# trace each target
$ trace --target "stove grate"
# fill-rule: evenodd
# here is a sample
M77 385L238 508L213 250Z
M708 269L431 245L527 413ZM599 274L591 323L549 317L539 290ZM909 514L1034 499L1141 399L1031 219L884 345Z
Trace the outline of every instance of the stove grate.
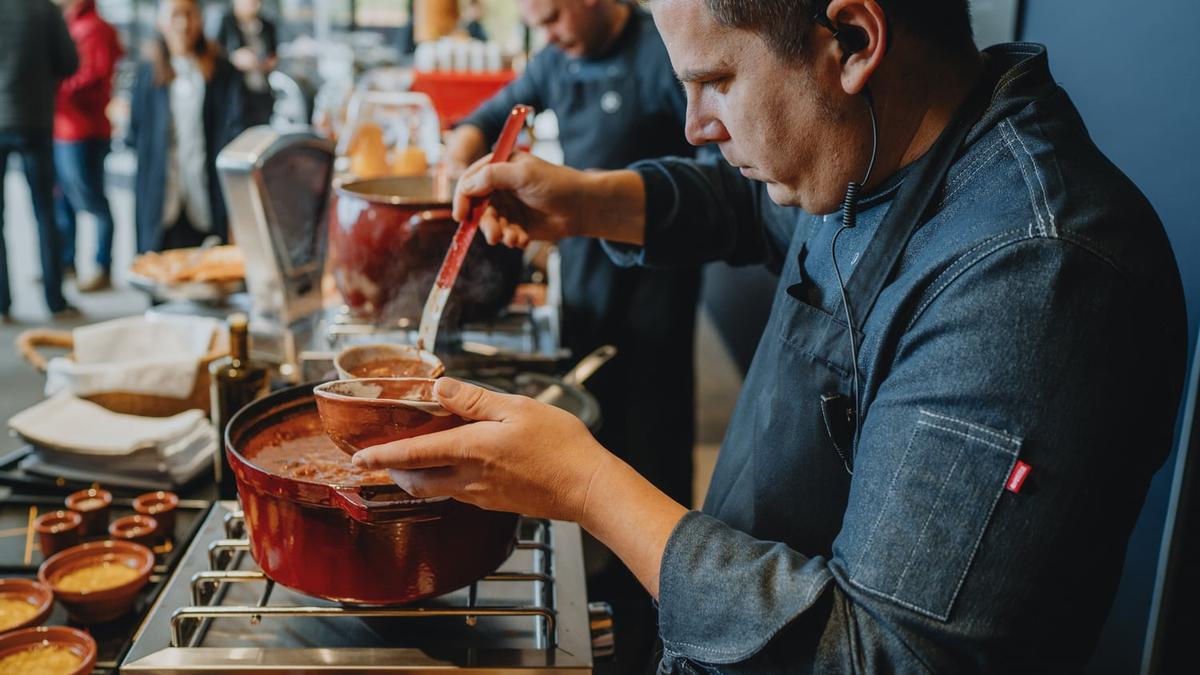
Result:
M537 619L538 629L537 644L541 650L555 649L556 613L553 600L552 547L550 540L550 521L523 517L518 531L523 533L516 546L517 550L533 551L534 570L526 572L495 572L470 585L465 606L460 607L427 605L376 607L329 605L269 605L276 584L260 570L237 570L249 552L249 542L245 537L245 524L242 512L234 511L224 516L225 537L208 545L209 570L199 571L191 577L191 606L177 608L171 616L170 637L172 647L199 647L213 619L246 618L255 626L266 619L304 617L405 618L411 619L459 617L472 628L482 618L507 617L528 617ZM534 585L536 602L529 605L477 606L478 584L485 583L530 583ZM225 591L235 584L262 584L262 590L255 605L221 606Z

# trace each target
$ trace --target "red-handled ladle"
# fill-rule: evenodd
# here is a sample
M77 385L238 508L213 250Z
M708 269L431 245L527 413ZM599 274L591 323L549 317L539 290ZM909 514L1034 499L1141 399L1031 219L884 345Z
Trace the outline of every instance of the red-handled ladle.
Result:
M473 200L467 216L458 227L423 310L418 333L417 348L432 351L436 343L437 330L451 291L459 274L465 257L478 229L480 220L490 203L490 197ZM520 132L532 108L518 103L512 110L501 132L490 163L501 163L509 160Z

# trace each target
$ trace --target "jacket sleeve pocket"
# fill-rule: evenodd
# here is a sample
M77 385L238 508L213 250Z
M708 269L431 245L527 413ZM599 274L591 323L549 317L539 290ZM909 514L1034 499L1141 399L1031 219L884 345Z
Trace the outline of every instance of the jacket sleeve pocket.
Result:
M941 621L948 621L954 603L1020 451L1021 439L988 427L927 410L920 410L908 445L882 493L882 499L872 526L866 530L864 544L846 560L851 585Z

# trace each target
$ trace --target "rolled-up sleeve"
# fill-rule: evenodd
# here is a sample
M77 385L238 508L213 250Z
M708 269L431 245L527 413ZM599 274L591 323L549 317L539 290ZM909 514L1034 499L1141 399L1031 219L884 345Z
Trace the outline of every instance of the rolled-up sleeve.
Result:
M764 217L764 201L768 200L763 186L746 179L719 157L708 156L699 159L666 158L635 163L629 167L642 177L646 196L646 224L644 244L639 247L603 241L605 248L616 263L624 266L687 267L720 260L737 265L767 263L786 243L773 242L768 227L771 220ZM781 234L787 238L791 236L790 231Z

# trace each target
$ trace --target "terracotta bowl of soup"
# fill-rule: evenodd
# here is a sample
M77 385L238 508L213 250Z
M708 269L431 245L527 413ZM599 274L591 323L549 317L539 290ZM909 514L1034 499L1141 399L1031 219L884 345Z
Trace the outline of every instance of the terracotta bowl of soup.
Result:
M39 582L27 579L10 578L0 580L0 634L15 630L41 625L52 612L54 596L50 588Z
M66 609L73 620L86 624L98 623L116 619L130 610L138 593L149 579L155 560L153 552L146 546L131 542L110 540L82 544L59 552L42 563L38 571L38 580L51 588L56 598Z
M377 445L453 428L465 424L466 420L448 412L437 402L433 394L434 378L365 378L327 382L314 388L318 411L326 434L342 451L352 455L360 450Z
M78 629L62 626L29 628L0 635L0 673L52 673L64 675L86 675L92 672L97 658L97 645L91 636Z
M338 354L334 362L340 380L364 378L397 377L439 377L444 371L444 366L441 360L432 353L407 345L382 343L357 345L348 347Z

